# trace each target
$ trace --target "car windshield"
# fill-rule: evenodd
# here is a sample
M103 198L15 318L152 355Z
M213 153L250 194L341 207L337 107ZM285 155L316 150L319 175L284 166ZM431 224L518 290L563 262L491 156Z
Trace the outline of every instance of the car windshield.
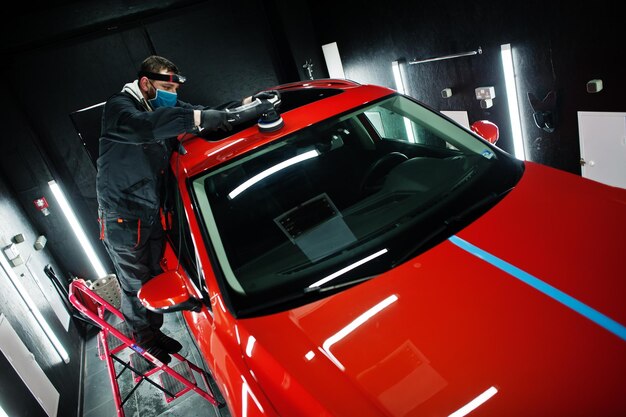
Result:
M393 95L350 112L319 122L227 162L193 179L191 184L206 238L213 250L230 306L237 316L252 316L294 307L345 289L386 272L445 239L492 207L521 177L524 164L438 113L402 95Z

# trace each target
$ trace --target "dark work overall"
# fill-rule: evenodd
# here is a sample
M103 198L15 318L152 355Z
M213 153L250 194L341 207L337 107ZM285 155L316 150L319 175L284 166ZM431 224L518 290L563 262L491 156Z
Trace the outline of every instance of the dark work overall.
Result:
M163 323L163 316L145 309L136 295L143 284L162 271L159 264L163 250L163 232L159 215L163 202L163 178L169 168L169 162L178 134L195 130L193 110L197 107L180 101L175 107L150 110L132 94L121 92L110 97L104 108L97 170L97 191L101 237L114 266L122 290L121 311L137 342L144 342L150 339Z
M100 210L100 219L103 241L106 249L114 265L122 289L121 310L138 343L150 338L163 324L163 315L146 309L141 303L137 294L142 285L156 275L162 272L159 262L163 252L163 231L160 221L156 215L146 218L134 218Z

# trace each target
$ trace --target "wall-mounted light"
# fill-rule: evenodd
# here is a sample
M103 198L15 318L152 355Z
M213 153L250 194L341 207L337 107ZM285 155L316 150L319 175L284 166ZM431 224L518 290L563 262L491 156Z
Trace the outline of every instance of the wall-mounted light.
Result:
M65 363L69 363L70 361L69 355L39 310L36 304L31 297L29 293L15 273L7 262L4 257L0 256L0 263L5 272L8 276L11 282L24 302L24 303L40 327L47 337L53 347L60 357Z
M404 84L402 74L401 74L399 61L395 60L397 61L392 61L392 70L397 91L402 94L406 94L406 90ZM411 123L411 121L405 117L404 120L405 129L407 134L408 141L412 143L416 143L415 137Z
M108 274L97 256L84 231L65 196L59 185L53 180L48 183L67 220L91 263L96 273L96 278L104 277Z
M501 55L505 79L508 105L512 131L514 150L514 156L521 160L525 160L525 152L522 133L518 101L517 90L515 80L515 73L513 64L512 49L510 44L503 44L501 47Z
M396 87L396 90L402 94L406 94L406 91L404 85L403 79L401 74L399 61L392 61L392 70Z
M332 42L324 45L322 45L322 50L325 60L330 79L331 78L345 79L345 75L339 51L338 50L338 46L336 42Z

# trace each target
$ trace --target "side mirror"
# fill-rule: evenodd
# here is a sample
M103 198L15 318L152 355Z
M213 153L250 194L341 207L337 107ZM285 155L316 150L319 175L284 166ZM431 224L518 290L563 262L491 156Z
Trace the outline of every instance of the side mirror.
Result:
M191 295L183 278L177 271L171 270L158 275L154 277L141 287L138 293L138 297L143 305L148 309L156 312L163 313L174 312L183 310L200 311L202 305L201 301Z

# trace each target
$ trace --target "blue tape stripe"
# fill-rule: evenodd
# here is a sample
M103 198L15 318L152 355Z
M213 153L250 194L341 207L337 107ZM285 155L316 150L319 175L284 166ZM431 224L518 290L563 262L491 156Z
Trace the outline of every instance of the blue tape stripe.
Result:
M451 236L449 241L466 251L479 258L482 259L552 298L580 314L624 340L626 340L626 327L576 299L530 274L518 268L456 236Z

